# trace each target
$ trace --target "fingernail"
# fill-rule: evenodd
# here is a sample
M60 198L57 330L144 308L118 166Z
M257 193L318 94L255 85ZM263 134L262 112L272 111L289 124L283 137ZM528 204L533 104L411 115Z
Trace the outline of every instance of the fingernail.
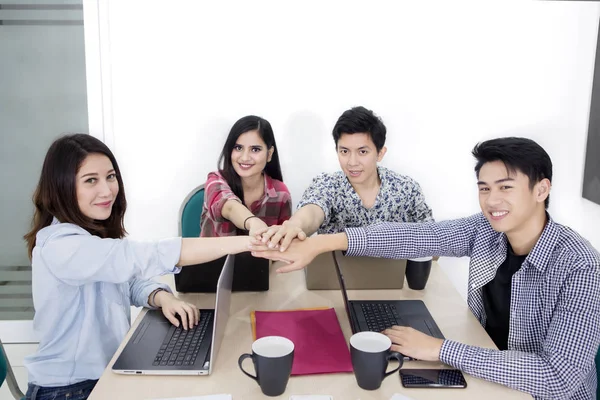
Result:
M285 251L285 247L281 247L280 249L280 253L281 252Z

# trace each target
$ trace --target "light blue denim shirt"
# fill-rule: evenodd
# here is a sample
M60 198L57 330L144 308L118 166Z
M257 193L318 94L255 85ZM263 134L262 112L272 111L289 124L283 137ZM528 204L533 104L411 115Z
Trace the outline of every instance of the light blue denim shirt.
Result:
M34 329L40 341L38 351L24 360L29 373L29 382L41 386L53 387L70 385L85 380L99 378L130 328L130 305L149 307L148 296L155 289L161 287L170 291L168 287L149 280L152 277L169 273L177 273L181 270L175 266L179 259L181 248L181 238L167 239L155 242L139 242L126 239L103 239L93 235L76 225L55 221L38 232L32 256L32 281L35 312Z

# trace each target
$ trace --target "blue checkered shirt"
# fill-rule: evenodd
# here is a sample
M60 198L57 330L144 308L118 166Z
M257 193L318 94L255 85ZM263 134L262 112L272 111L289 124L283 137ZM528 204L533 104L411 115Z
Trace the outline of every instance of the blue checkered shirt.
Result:
M526 392L539 399L594 399L597 383L594 359L600 343L600 255L585 239L569 228L556 223L548 216L548 221L538 241L512 280L508 350L502 351L466 345L452 340L445 340L440 351L440 360L471 375L508 386ZM484 327L486 319L482 298L482 287L494 278L496 271L507 256L507 242L505 234L494 231L482 213L467 218L436 223L382 223L363 228L346 228L349 244L347 254L402 259L435 255L470 258L468 306Z

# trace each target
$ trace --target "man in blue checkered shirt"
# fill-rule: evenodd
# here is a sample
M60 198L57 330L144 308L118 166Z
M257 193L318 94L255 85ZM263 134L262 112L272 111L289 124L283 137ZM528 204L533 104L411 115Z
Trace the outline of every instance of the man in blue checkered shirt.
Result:
M572 230L553 221L547 212L552 175L552 163L547 153L534 141L522 138L501 138L480 143L474 149L481 213L458 220L422 223L382 223L363 228L347 228L344 233L325 235L295 241L285 252L269 250L258 241L253 244L253 255L289 262L279 271L286 272L302 268L317 255L326 251L345 250L348 255L355 255L404 259L436 255L461 257L470 256L468 305L500 350L476 347L450 340L437 339L408 327L392 327L383 332L393 340L392 349L419 360L441 361L472 375L526 392L540 399L594 399L597 384L594 358L600 344L600 254L584 239Z

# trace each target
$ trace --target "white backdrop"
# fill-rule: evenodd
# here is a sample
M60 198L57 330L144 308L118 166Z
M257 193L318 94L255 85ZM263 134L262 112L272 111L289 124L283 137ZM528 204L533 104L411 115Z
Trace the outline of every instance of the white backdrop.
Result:
M296 205L304 189L316 173L338 169L331 130L338 116L347 108L362 104L380 115L388 127L387 154L381 164L419 180L437 220L453 218L479 212L471 149L477 141L508 135L527 136L539 142L551 155L555 168L550 211L555 219L574 228L600 249L600 207L581 198L584 156L600 6L595 2L503 2L489 5L482 2L429 2L425 4L387 1L205 2L189 1L121 0L101 3L104 11L101 15L104 84L111 97L104 99L109 120L104 126L107 143L111 144L123 171L129 204L126 226L132 237L146 239L177 235L177 213L184 197L215 168L228 129L241 115L258 114L272 122L282 159L284 179ZM440 261L463 296L466 288L466 260L452 261Z

